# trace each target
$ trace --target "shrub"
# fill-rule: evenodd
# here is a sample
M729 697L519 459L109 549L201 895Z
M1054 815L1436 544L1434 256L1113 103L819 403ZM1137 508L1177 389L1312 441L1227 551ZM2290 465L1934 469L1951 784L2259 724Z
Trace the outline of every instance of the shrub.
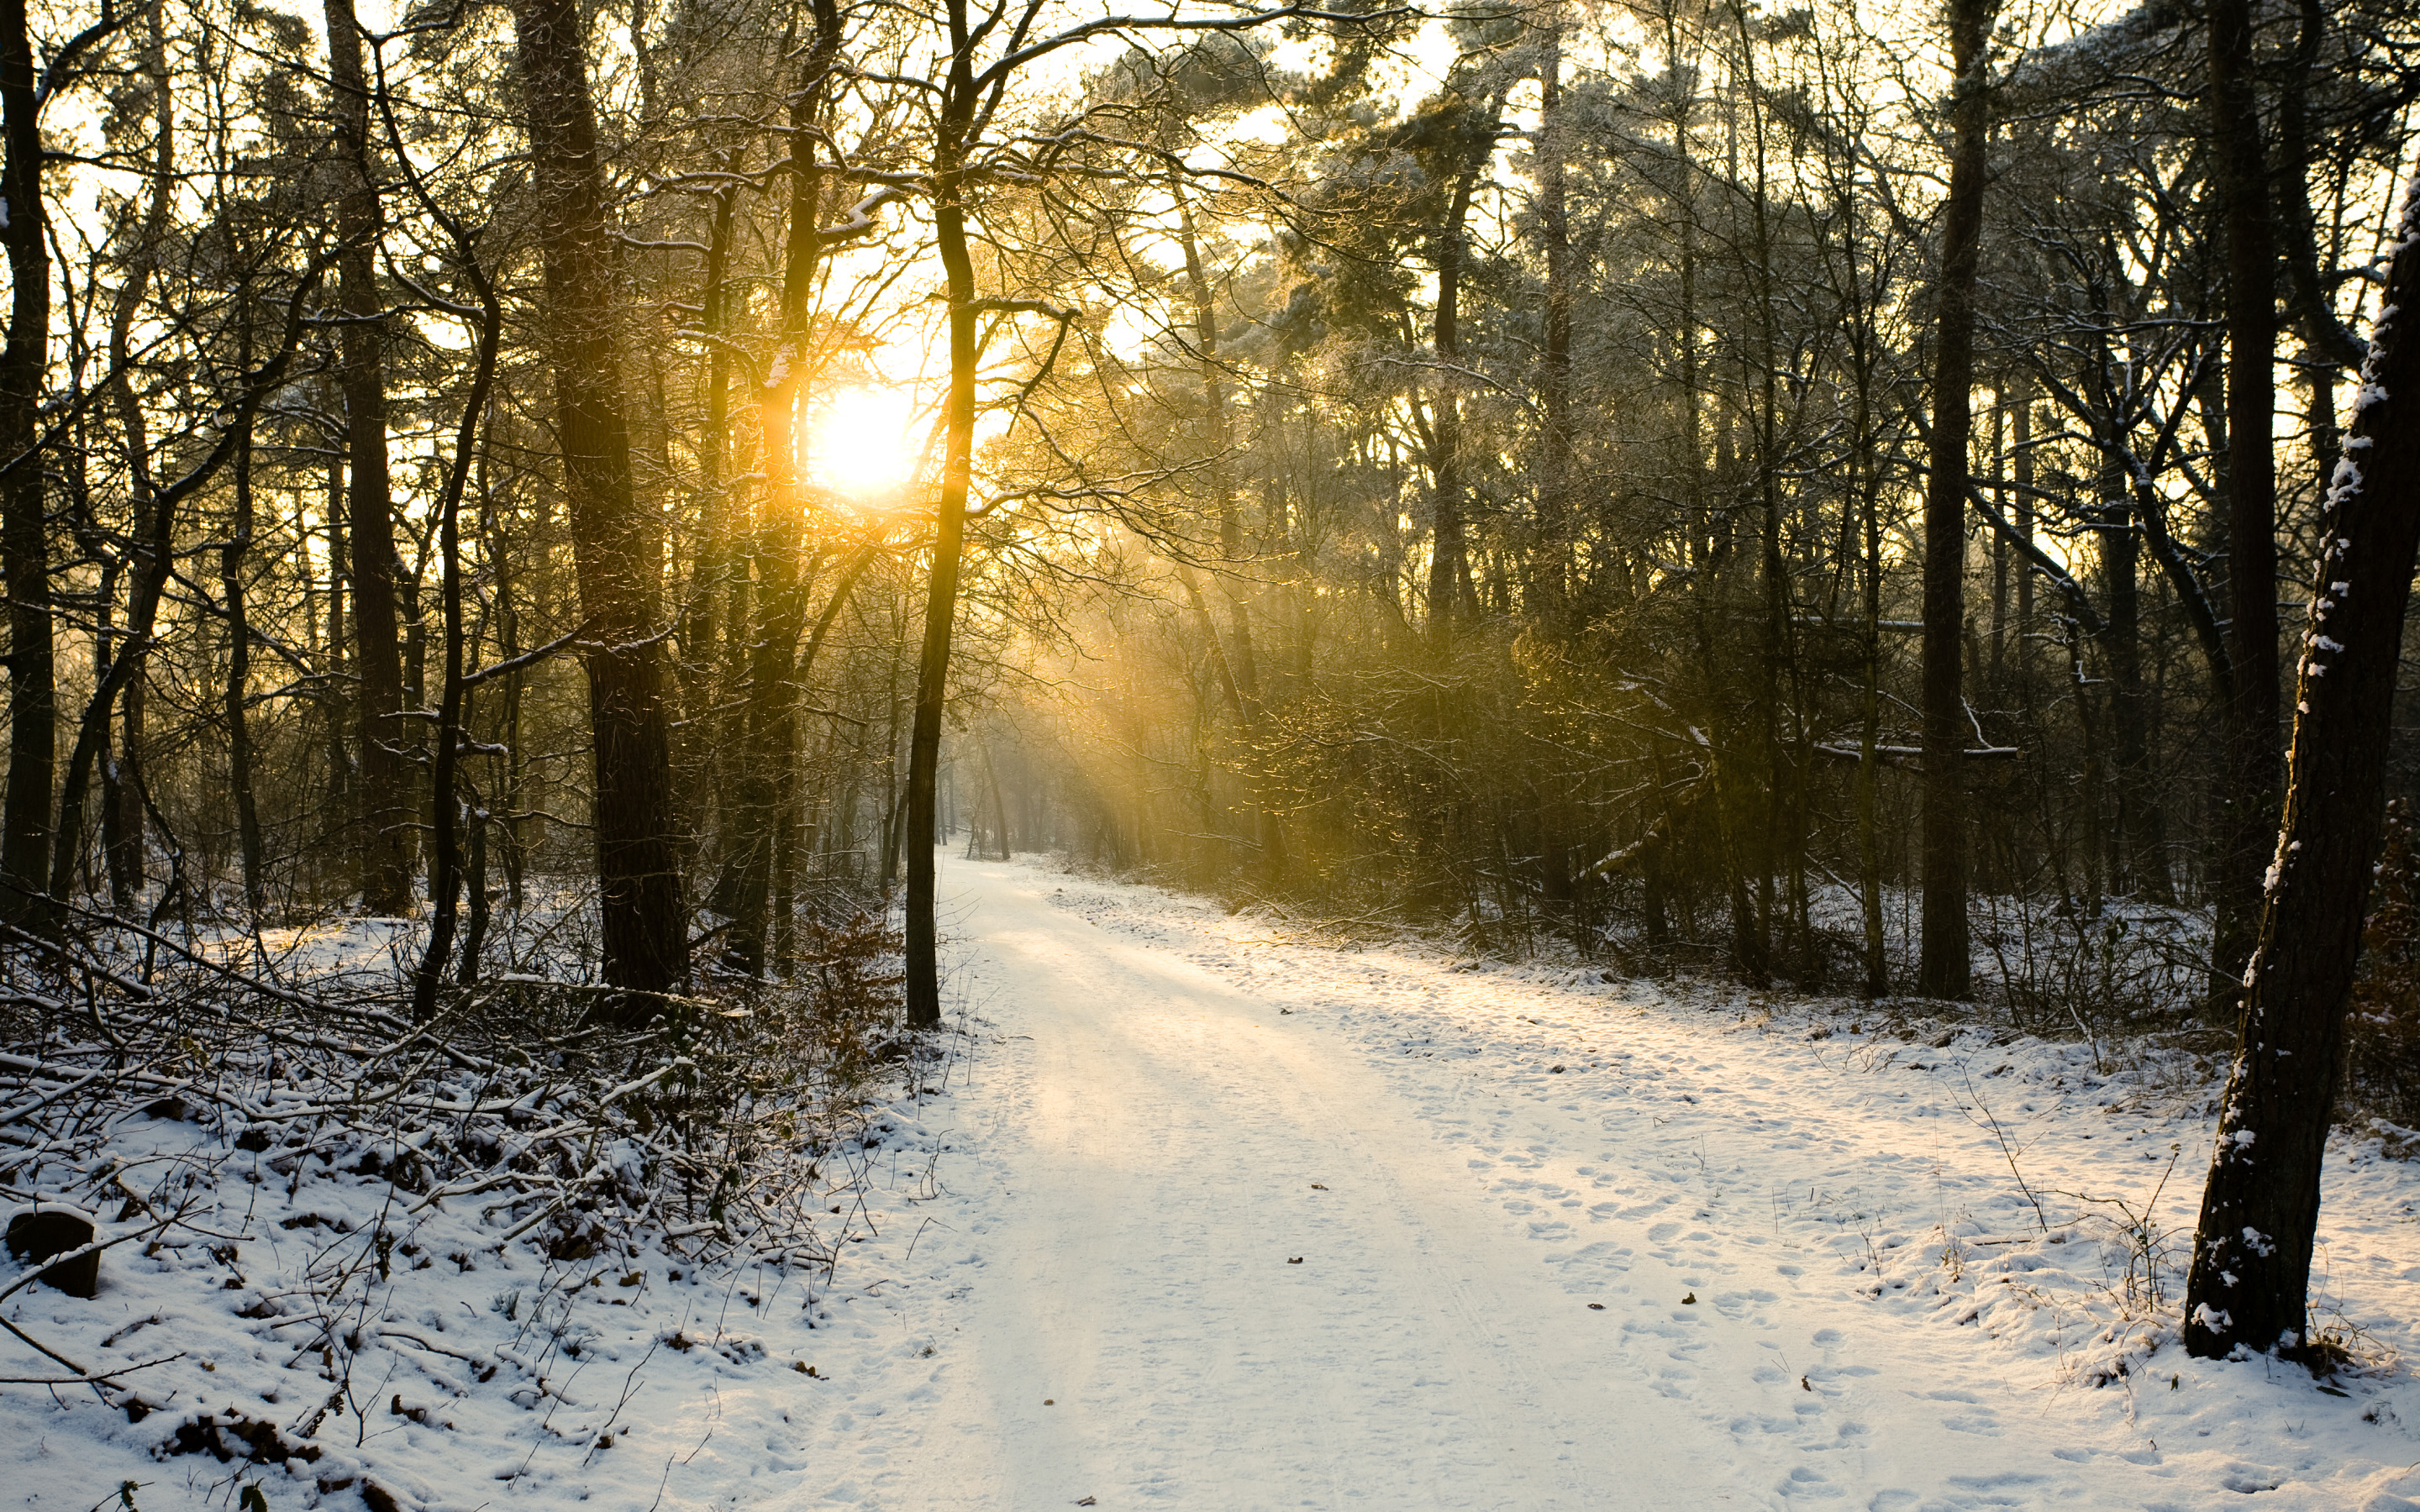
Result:
M2347 1031L2345 1102L2398 1123L2420 1126L2420 865L2408 806L2399 798L2388 807L2383 848L2376 871L2363 937L2363 952L2352 991Z

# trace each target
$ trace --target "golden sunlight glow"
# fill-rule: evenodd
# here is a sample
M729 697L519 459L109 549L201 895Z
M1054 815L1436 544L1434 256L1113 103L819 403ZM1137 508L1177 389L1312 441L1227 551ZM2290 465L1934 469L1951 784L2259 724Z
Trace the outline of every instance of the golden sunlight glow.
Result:
M927 425L912 388L848 386L830 390L811 403L802 475L811 483L845 498L860 499L885 494L913 480L919 469Z

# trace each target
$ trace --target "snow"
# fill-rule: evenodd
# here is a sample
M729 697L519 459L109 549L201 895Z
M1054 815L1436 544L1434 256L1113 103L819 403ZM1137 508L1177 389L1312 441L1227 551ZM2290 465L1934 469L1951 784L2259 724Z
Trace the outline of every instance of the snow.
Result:
M86 1365L180 1356L131 1378L159 1408L136 1424L74 1388L0 1387L0 1504L87 1509L133 1479L140 1506L227 1505L256 1482L271 1507L358 1507L369 1481L405 1506L1011 1508L1106 1507L2239 1507L2407 1511L2420 1505L2420 1389L2402 1367L2420 1315L2420 1178L2370 1136L2330 1149L2316 1321L2364 1362L2327 1391L2290 1366L2188 1360L2173 1341L2193 1208L2214 1133L2212 1068L2179 1056L2124 1056L1914 1016L1918 1005L1829 1004L1454 958L1411 943L1346 952L1201 901L1023 864L947 862L968 1039L958 1058L877 1106L834 1179L831 1268L699 1272L660 1252L551 1263L453 1205L416 1215L385 1279L355 1287L344 1317L281 1316L280 1300L312 1266L373 1265L363 1242L408 1198L378 1180L219 1149L220 1240L106 1255L98 1302L20 1289L0 1313ZM282 1467L154 1455L198 1411L269 1422L320 1458ZM124 1128L120 1157L137 1165L203 1139L194 1125L146 1119ZM354 1335L352 1389L332 1407L311 1343Z

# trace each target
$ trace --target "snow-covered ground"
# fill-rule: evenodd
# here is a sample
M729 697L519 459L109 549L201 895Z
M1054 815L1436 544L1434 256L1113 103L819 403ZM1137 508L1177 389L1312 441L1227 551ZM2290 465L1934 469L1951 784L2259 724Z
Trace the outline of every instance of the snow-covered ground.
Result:
M833 1200L840 1262L830 1273L685 1273L657 1254L547 1265L458 1212L427 1214L349 1328L382 1372L331 1407L297 1337L328 1326L280 1317L272 1282L374 1227L394 1192L369 1176L271 1170L273 1155L229 1154L230 1252L110 1253L97 1303L28 1288L0 1311L86 1365L183 1354L135 1378L157 1406L138 1423L71 1389L0 1387L0 1503L86 1509L133 1479L140 1506L232 1505L255 1483L270 1505L506 1506L1188 1507L2281 1507L2398 1512L2420 1506L2420 1390L2405 1367L2420 1316L2420 1172L2353 1140L2329 1159L2320 1315L2368 1365L2325 1389L2292 1368L2189 1361L2167 1338L2208 1137L2207 1086L2165 1060L2099 1075L2090 1050L1972 1031L1887 1035L1880 1014L1456 961L1412 947L1339 953L1198 901L1017 865L948 861L972 1041L939 1091L891 1103ZM319 1457L278 1467L154 1454L200 1413L267 1424ZM192 1137L164 1124L130 1128L129 1143Z

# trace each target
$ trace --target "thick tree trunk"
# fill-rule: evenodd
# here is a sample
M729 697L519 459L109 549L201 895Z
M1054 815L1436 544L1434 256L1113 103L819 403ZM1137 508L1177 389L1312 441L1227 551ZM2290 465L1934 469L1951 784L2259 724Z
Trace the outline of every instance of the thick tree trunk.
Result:
M2281 830L2268 872L2256 948L2245 976L2243 1023L2197 1227L2186 1303L2186 1345L2200 1357L2271 1350L2322 1365L2307 1336L2307 1293L2320 1196L2321 1162L2333 1111L2348 1001L2379 837L2401 637L2420 537L2420 177L2416 175L2399 216L2399 236L2346 449L2321 520L2320 554L2297 676L2297 702Z
M23 928L46 917L39 897L48 879L56 744L56 696L42 460L36 447L48 348L50 268L43 230L42 156L35 73L24 0L0 0L0 146L5 146L5 164L0 164L0 200L16 208L0 233L10 269L12 298L5 349L0 349L0 570L8 598L9 762L4 799L0 799L0 919Z
M1985 69L1993 0L1950 0L1949 29L1955 76L1950 110L1953 136L1948 193L1944 207L1940 274L1936 291L1932 421L1924 518L1922 696L1924 779L1922 820L1922 936L1916 990L1926 996L1962 999L1970 990L1963 752L1968 735L1962 688L1966 494L1968 489L1977 283L1989 126Z
M339 302L349 319L340 335L340 370L348 440L350 545L356 636L359 866L364 909L374 915L403 916L412 911L416 812L413 774L404 752L411 737L402 717L405 690L398 600L401 573L394 534L383 361L387 331L374 316L382 306L376 262L384 227L381 199L373 177L368 88L352 0L324 0L344 192L338 207L338 229L346 243L337 259Z
M2279 677L2273 440L2275 313L2275 269L2266 155L2255 85L2250 0L2211 0L2209 9L2211 123L2226 252L2227 532L2232 690L2226 713L2231 749L2222 821L2226 832L2216 887L2223 928L2213 945L2213 974L2226 979L2237 978L2254 942L2249 930L2260 912L2258 878L2276 827L2279 780Z
M670 680L660 640L662 545L659 523L635 497L613 322L616 298L612 232L605 221L603 171L586 74L581 8L569 0L516 0L514 14L546 283L546 324L582 606L594 636L584 650L594 748L595 808L604 976L627 993L614 1011L623 1022L644 1022L661 1006L654 995L678 991L687 980L687 915L682 890L670 758Z

